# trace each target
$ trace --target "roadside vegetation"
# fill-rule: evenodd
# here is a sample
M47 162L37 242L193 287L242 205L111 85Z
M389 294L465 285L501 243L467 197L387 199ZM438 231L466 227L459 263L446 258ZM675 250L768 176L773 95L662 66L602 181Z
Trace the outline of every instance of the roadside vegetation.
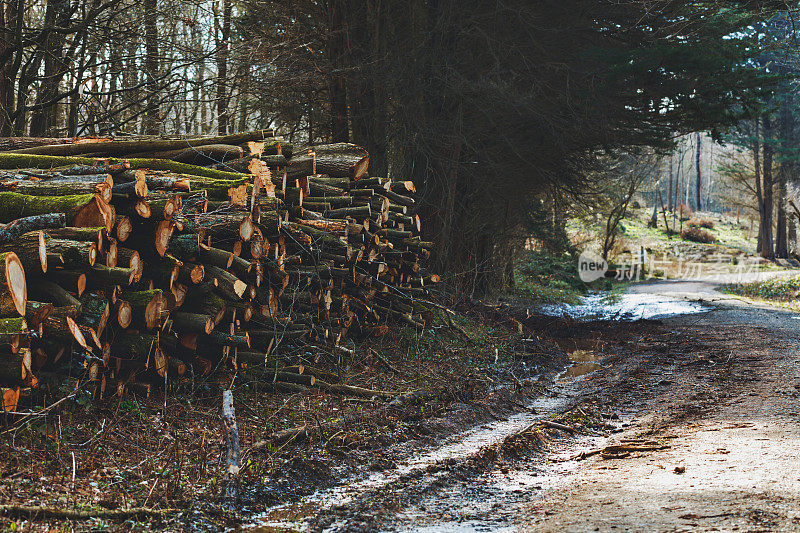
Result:
M726 293L743 297L750 300L800 311L800 276L784 276L754 282L726 285L722 290Z

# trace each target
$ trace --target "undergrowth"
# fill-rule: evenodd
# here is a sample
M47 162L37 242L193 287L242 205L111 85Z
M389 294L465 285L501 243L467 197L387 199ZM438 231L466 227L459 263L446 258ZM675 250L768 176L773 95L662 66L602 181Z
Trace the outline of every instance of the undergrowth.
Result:
M545 252L526 250L518 260L515 275L516 295L527 298L537 303L577 303L579 297L586 293L590 287L579 278L577 267L577 259L567 254L556 255Z
M800 276L788 276L747 283L735 284L730 284L723 287L724 292L771 303L784 304L784 306L795 307L800 308L800 301L797 299L800 294Z

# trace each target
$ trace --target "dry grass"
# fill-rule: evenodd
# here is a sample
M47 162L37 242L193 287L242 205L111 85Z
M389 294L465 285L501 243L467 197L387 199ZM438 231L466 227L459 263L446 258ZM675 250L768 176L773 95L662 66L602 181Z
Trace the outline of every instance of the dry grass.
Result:
M690 220L686 223L690 226L709 229L713 229L715 225L714 221L706 218L702 218L698 219L694 218Z
M684 229L681 233L681 237L685 240L701 243L708 244L716 242L716 237L706 230L696 227L691 227Z

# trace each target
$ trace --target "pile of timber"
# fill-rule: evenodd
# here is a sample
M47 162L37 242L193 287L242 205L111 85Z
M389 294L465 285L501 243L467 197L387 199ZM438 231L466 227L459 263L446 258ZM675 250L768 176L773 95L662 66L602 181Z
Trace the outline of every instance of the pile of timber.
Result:
M343 143L295 149L267 130L221 137L104 139L63 141L56 139L0 139L0 383L5 411L17 411L20 395L60 384L69 375L99 398L134 392L148 393L155 386L202 378L229 379L232 374L269 363L276 388L292 392L314 386L335 392L368 396L377 392L336 384L337 375L320 369L303 373L304 366L284 353L346 352L345 339L385 335L393 323L423 328L435 305L428 300L429 286L439 278L425 268L433 244L421 240L413 183L368 176L369 155L361 147Z

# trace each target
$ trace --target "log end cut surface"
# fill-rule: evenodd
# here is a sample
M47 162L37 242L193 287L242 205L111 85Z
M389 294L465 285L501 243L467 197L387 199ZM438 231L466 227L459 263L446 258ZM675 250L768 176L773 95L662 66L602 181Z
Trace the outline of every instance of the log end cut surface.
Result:
M24 317L27 303L27 290L25 274L22 264L17 255L13 253L6 253L4 259L5 273L7 286L17 312Z

